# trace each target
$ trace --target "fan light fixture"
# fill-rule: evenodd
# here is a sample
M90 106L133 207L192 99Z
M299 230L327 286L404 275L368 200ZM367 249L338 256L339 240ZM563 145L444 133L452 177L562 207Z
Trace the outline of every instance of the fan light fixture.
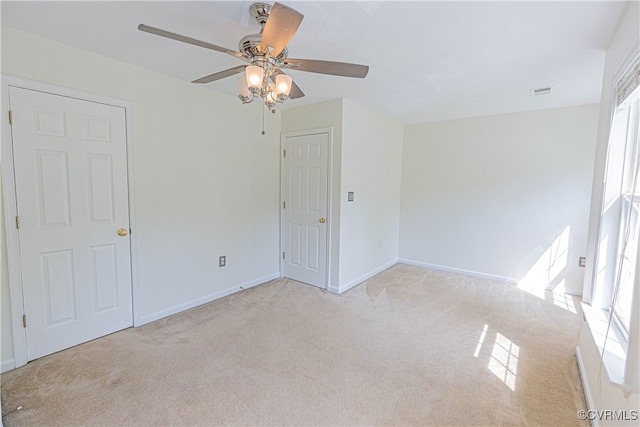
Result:
M245 68L245 75L238 78L237 88L238 90L238 97L244 104L251 103L256 98L262 98L266 106L275 113L274 108L276 104L286 101L289 97L293 82L291 77L283 73L277 74L272 63L267 60L263 62L263 67L256 65L250 65ZM270 79L275 81L275 85L268 83ZM278 75L273 79L274 74ZM267 54L264 58L268 58Z

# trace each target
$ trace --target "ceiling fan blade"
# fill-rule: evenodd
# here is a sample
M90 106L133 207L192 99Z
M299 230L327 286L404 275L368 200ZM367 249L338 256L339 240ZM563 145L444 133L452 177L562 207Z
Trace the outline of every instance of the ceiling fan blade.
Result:
M305 95L303 91L300 88L295 82L292 82L292 85L289 96L290 99L295 99L304 97Z
M297 59L289 58L284 61L284 67L290 69L316 73L340 76L348 77L363 78L368 74L369 66L357 64L329 61L319 60Z
M207 83L211 82L244 72L246 66L242 65L229 69L212 74L193 81L191 83Z
M138 27L139 30L160 36L175 40L194 45L217 51L230 54L244 59L244 55L238 52L213 44L195 39L153 27L148 26L144 24L140 24Z
M289 7L276 2L270 11L269 16L263 30L260 48L261 52L266 52L268 47L273 48L272 56L278 56L291 40L303 19L303 15Z
M296 81L292 81L292 84L291 89L289 95L289 99L295 99L300 98L305 96L305 94L295 82ZM276 68L275 70L274 68L274 73L271 77L271 79L275 84L275 76L279 75L280 74L286 74L281 70Z

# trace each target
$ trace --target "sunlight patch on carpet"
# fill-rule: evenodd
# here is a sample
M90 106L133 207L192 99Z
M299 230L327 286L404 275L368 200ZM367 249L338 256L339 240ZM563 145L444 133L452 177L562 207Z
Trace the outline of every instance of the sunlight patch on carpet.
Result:
M520 347L498 332L496 338L488 365L488 369L495 375L513 391L515 391L517 372L518 361L519 359Z
M481 348L484 342L485 337L488 330L488 326L486 323L483 328L482 332L477 344L476 348L474 352L474 358L478 358L480 351Z

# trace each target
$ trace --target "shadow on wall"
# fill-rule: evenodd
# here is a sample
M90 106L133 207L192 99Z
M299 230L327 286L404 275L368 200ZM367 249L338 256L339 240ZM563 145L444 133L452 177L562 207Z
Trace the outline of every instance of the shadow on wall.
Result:
M557 236L550 245L537 260L524 276L517 284L518 288L532 295L545 300L572 313L576 313L576 308L574 300L571 296L566 294L566 275L569 268L571 233L571 226L567 225Z

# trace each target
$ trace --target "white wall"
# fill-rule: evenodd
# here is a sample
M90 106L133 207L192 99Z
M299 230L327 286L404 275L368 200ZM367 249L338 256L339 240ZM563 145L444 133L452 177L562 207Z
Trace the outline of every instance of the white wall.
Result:
M329 286L336 286L339 280L340 223L341 172L343 111L343 99L336 99L309 105L287 109L282 112L281 129L283 133L323 128L332 128L332 162L330 179L331 183L331 210L329 219L331 240L330 255Z
M258 104L242 105L236 98L84 51L4 27L2 31L2 73L130 101L133 109L136 227L133 232L138 241L139 317L145 323L245 286L279 276L279 150L280 116L268 115L266 136L261 135L261 110ZM11 326L5 317L6 298L8 285L3 268L2 293L2 361L11 355ZM218 268L219 255L227 255L227 267Z
M571 293L579 294L582 290L583 269L578 267L578 257L586 254L586 234L594 153L598 104L574 107L480 117L406 126L404 130L400 241L400 259L465 272L471 272L517 282L535 276L536 281L547 281L545 287L559 289L563 286Z
M333 127L333 137L331 175L331 236L329 288L332 292L343 292L397 262L398 244L400 176L402 145L402 125L348 99L338 99L284 110L282 114L282 133L328 127ZM347 202L347 191L355 191L355 202Z
M343 122L341 202L339 292L344 291L397 262L398 250L401 165L402 161L402 125L349 99L343 99ZM347 202L348 191L354 191L354 202Z
M599 233L599 221L602 205L603 182L614 97L613 87L621 71L620 64L626 60L638 55L638 48L640 29L640 2L630 2L626 12L607 51L605 64L598 131L588 234L588 260L584 283L584 293L588 301L593 280L593 267L596 251L596 244ZM587 383L585 392L592 397L595 410L634 410L640 412L640 397L637 392L625 397L624 392L608 383L606 370L600 365L600 356L587 321L583 319L581 324L579 345ZM602 420L600 425L613 425L621 423ZM628 425L638 425L636 420Z

